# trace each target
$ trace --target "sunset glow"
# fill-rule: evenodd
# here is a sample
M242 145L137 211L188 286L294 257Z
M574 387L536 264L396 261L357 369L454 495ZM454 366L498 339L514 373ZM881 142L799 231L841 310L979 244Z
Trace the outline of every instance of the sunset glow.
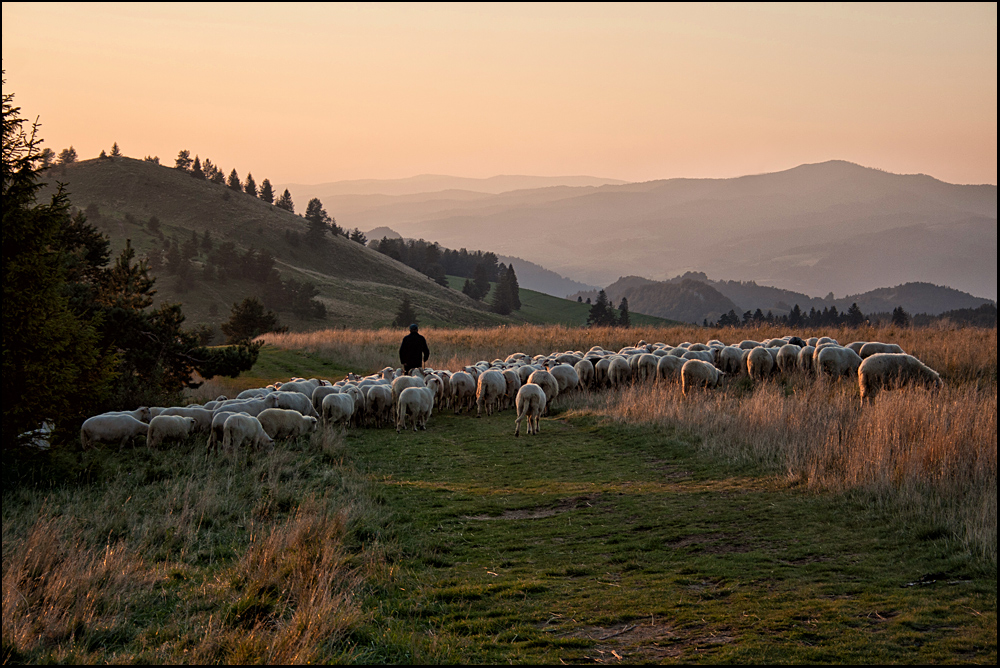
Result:
M73 144L81 158L91 158L117 142L127 156L156 155L168 165L181 149L275 183L316 183L346 179L406 177L427 172L485 178L496 174L589 175L629 180L681 177L725 177L787 169L798 164L840 159L899 173L926 173L952 183L997 183L997 4L864 5L605 5L83 4L3 3L3 63L6 85L27 118L39 116L46 145L57 152Z

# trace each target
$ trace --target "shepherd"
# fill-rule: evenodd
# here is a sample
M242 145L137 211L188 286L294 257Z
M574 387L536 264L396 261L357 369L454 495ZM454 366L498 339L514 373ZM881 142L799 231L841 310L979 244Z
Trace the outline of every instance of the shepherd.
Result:
M425 338L418 333L418 324L411 324L409 328L410 332L403 340L399 350L399 358L402 365L404 373L408 373L415 368L422 368L424 364L429 357L429 349Z

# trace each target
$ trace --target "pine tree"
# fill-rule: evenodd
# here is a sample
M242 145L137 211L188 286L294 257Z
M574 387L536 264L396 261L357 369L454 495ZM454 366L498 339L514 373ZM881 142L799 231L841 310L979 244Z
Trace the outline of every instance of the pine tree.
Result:
M248 175L244 187L244 191L245 193L254 197L257 197L257 187L251 173L248 172Z
M510 299L512 310L517 311L521 309L521 302L519 296L519 284L512 264L507 267L508 281L508 287L510 295Z
M231 189L242 193L242 186L235 167L231 172L228 178L227 182L227 186Z
M42 149L39 155L39 169L42 170L49 168L54 164L57 155L51 149L46 147L47 148Z
M509 275L506 271L504 271L498 282L491 301L491 310L495 313L502 315L506 315L510 314L512 310L511 295L511 289Z
M208 157L206 160L202 162L202 168L205 180L212 180L215 174L216 167Z
M895 308L892 313L891 320L893 325L901 327L908 327L910 323L910 315L905 311L901 305Z
M407 327L411 324L418 324L416 313L410 301L408 293L404 297L395 315L392 325L396 327Z
M261 334L278 330L278 317L271 311L265 311L264 305L255 297L248 297L238 304L233 304L229 320L220 325L220 329L227 338L227 343L231 344L248 343Z
M73 163L77 161L77 153L74 147L70 145L70 147L61 151L58 158L60 164L64 165Z
M294 205L289 190L286 188L281 196L275 204L275 206L294 214Z
M592 326L613 326L615 323L615 316L606 293L603 289L599 291L597 299L592 305L587 320L587 325Z
M309 225L308 234L315 239L321 239L330 228L332 220L323 207L321 200L318 198L312 198L309 202L304 217Z
M473 278L473 285L475 292L473 298L479 301L483 300L488 295L490 288L490 282L486 267L484 263L480 261L475 268Z
M121 157L122 154L118 145L115 141L111 150L110 157Z
M197 154L192 165L191 173L192 177L200 179L205 179L205 172L203 171L201 163Z
M627 298L623 297L618 308L619 312L618 323L619 326L625 328L630 328L631 324Z
M192 162L189 151L185 149L179 152L175 162L175 168L182 171L188 171L191 166Z
M269 204L273 204L274 200L274 191L269 179L265 178L261 185L259 193L259 198Z
M851 306L846 313L846 324L852 327L858 327L864 324L865 320L864 314L861 311L856 302L851 304Z
M366 236L360 229L356 227L350 234L350 240L354 241L363 245L367 245L368 240Z

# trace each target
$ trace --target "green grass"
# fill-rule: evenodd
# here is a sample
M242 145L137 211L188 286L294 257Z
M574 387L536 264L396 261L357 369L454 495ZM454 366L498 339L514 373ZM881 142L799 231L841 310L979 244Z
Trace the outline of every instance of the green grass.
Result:
M521 309L511 314L511 319L530 324L556 324L577 327L586 325L591 305L550 295L532 290L519 288L519 297L522 305ZM654 316L630 312L630 318L633 325L667 326L682 324L677 322ZM449 287L461 291L466 280L465 278L447 275ZM490 292L483 301L489 304L497 284L491 283Z
M692 446L672 431L599 425L584 418L543 420L541 436L515 440L510 412L484 420L438 414L426 433L394 436L359 431L352 446L358 466L377 482L396 516L395 526L405 558L393 596L378 602L375 624L409 636L441 659L473 663L591 661L614 659L613 651L629 661L768 662L837 662L990 661L996 657L996 574L958 554L948 536L921 523L889 524L888 514L855 497L805 492L770 472L740 470L695 456Z

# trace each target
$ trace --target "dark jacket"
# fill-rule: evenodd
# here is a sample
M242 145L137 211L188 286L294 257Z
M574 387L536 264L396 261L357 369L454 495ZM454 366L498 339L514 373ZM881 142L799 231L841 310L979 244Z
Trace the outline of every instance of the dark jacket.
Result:
M422 367L424 362L429 358L429 350L425 338L417 332L412 332L405 336L400 347L399 354L400 361L404 368L404 372L414 368Z

